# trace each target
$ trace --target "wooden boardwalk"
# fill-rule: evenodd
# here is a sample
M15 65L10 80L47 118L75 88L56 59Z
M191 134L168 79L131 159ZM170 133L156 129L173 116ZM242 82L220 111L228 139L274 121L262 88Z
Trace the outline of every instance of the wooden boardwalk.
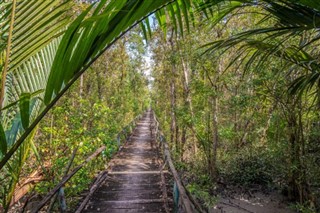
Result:
M167 191L168 185L171 190L172 185L167 184L168 175L168 171L162 171L163 162L155 140L155 136L151 134L152 115L149 111L144 114L142 118L138 123L128 141L115 157L109 162L110 167L108 170L108 178L98 188L91 197L86 207L82 212L106 212L110 213L135 212L172 212L172 193Z

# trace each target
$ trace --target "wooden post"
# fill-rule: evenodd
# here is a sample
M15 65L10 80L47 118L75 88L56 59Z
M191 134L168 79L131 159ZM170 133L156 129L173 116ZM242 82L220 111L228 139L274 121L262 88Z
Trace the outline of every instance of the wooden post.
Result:
M119 148L121 144L120 141L120 132L117 136L117 144Z
M107 173L108 175L107 171L104 171L100 173L97 177L95 181L91 187L89 192L88 194L81 204L75 212L76 213L82 213L80 212L84 209L90 198L93 194L98 188L103 181L107 178Z
M60 206L60 212L62 213L66 212L67 208L65 197L64 189L62 186L59 190L58 194L58 198Z
M65 199L64 194L63 188L60 188L59 191L58 195L59 199L60 207L61 212L67 211L66 210L67 208ZM67 166L63 177L66 177L70 169L76 155L77 149L78 151L79 146L77 146L73 151L72 155ZM57 195L55 195L51 201L51 202L48 208L47 212L51 212L57 197Z

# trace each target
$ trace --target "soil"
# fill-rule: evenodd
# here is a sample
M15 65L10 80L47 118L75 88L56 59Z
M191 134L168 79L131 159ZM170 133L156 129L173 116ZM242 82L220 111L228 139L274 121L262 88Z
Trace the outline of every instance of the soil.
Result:
M240 192L240 190L232 193L227 196L225 195L220 197L217 204L208 212L213 213L294 213L295 211L290 208L288 202L285 197L277 192L272 192L268 193L264 192L260 192L258 191L253 193L249 191L244 192Z

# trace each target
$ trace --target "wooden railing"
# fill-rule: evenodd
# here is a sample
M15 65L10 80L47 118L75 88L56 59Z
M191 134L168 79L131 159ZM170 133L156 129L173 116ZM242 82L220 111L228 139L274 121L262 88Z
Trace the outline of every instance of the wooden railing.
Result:
M206 212L193 198L188 192L185 188L183 184L177 171L176 170L172 160L168 144L164 135L160 128L159 122L154 112L152 110L154 123L152 125L151 123L152 134L155 134L156 139L159 144L159 148L160 146L163 156L164 161L165 165L167 163L171 172L173 176L174 182L173 190L174 194L174 198L175 212L182 212L191 213L198 212L203 213L201 212Z
M100 153L106 149L106 145L104 145L99 148L85 160L78 166L72 170L72 171L65 175L59 183L50 191L34 209L32 209L32 213L34 213L38 212L51 200L68 181L81 169L89 162L93 159L97 157ZM135 127L142 116L142 114L141 114L137 116L133 120L118 133L115 138L116 138L117 142L118 150L121 149L122 145L127 141L132 131ZM100 183L101 181L101 177L106 177L106 173L104 172L99 175L97 179ZM78 212L82 211L78 209L77 212ZM62 208L65 210L66 206Z
M116 135L116 137L118 148L119 148L127 141L133 130L136 126L138 121L141 119L142 115L143 114L140 114L137 116L126 126Z

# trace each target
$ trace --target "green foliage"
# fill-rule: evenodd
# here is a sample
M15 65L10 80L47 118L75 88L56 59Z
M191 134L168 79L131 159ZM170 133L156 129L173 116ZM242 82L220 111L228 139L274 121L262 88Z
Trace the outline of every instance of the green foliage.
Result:
M297 203L297 204L291 206L293 210L294 210L300 213L315 213L317 212L315 208L314 207L310 207L310 205L308 204L301 204Z
M180 169L198 175L210 172L213 181L220 180L247 187L285 188L289 189L289 198L303 203L318 203L319 169L318 129L319 109L319 67L317 58L319 58L319 43L318 28L314 23L319 23L319 12L317 7L305 7L312 1L262 1L209 1L201 6L208 10L204 12L192 27L190 33L182 38L169 33L165 38L155 32L156 39L151 45L154 61L152 103L163 126L164 132L170 140L176 160L184 161ZM201 18L211 11L211 19L207 23ZM192 183L196 180L186 175L187 182ZM178 22L165 26L175 28Z
M70 12L71 1L58 1L42 2L33 0L24 1L0 2L0 71L9 74L1 77L5 98L1 104L0 145L0 176L3 181L1 202L7 206L14 187L18 181L22 166L28 155L29 145L23 143L31 131L60 98L66 94L43 122L35 143L38 149L37 157L31 156L31 162L42 159L52 169L50 181L38 186L39 191L44 193L61 179L73 149L79 147L73 167L102 144L108 145L102 156L109 159L117 149L116 133L149 103L147 80L142 71L144 48L139 29L134 31L119 43L114 44L125 32L156 10L160 10L154 15L158 22L153 27L148 17L142 25L145 37L156 36L150 48L154 62L152 75L154 79L151 93L153 105L164 127L164 132L171 136L171 147L175 147L176 159L190 163L201 169L204 173L210 171L211 181L218 178L214 171L219 172L233 183L248 186L257 184L266 186L275 181L275 174L279 172L280 182L298 191L290 194L302 194L299 199L302 204L309 197L305 194L319 185L319 168L318 130L313 124L319 121L319 64L318 35L320 19L319 6L315 1L285 0L281 1L257 0L224 1L220 0L176 0L171 5L169 0L161 1L132 0L101 1L94 6L88 6L85 12L80 11L72 22ZM66 190L67 194L77 193L83 189L94 172L102 166L105 159L100 158L86 168L68 187L79 186L76 190ZM209 185L209 179L201 176L196 185L190 184L190 190L209 201L209 192L204 186ZM82 76L82 83L75 82L92 63L88 75ZM199 50L200 45L206 48L205 54ZM181 163L181 169L193 168ZM93 64L99 55L102 59ZM10 25L14 28L10 37ZM165 35L156 30L160 27ZM37 169L33 163L31 170ZM312 182L309 189L307 182Z
M71 209L78 201L73 197L78 197L78 194L88 187L97 171L104 169L107 162L114 155L118 149L117 134L123 129L124 132L129 134L132 130L132 126L126 125L145 109L145 102L147 95L145 76L141 73L137 71L143 62L138 54L135 58L131 58L122 40L114 46L113 50L105 54L90 68L91 72L82 76L82 81L78 81L71 89L52 110L42 123L37 140L37 144L44 162L50 162L49 174L50 172L49 180L36 185L37 192L41 194L45 194L62 179L71 156L74 149L77 148L76 156L72 165L71 169L78 165L89 155L104 144L106 148L99 157L88 164L77 173L65 186L65 193ZM130 45L136 45L140 47L141 43L137 43L134 32L125 39ZM115 67L110 75L108 68L110 66ZM125 141L125 136L121 134L120 141ZM94 80L98 84L91 84Z
M7 143L4 130L3 131L3 127L1 123L0 126L0 156L6 155L5 154L7 150Z
M270 161L270 157L266 154L260 153L250 153L241 151L241 155L239 152L233 159L229 159L224 169L222 176L227 180L236 185L248 187L252 187L259 186L267 187L273 184L274 176L277 170L275 168L276 166Z
M215 188L209 176L207 175L202 175L200 176L199 176L196 182L188 184L186 187L189 192L197 199L201 201L205 207L209 209L213 207L217 202L219 198L213 195L212 194L213 189Z

